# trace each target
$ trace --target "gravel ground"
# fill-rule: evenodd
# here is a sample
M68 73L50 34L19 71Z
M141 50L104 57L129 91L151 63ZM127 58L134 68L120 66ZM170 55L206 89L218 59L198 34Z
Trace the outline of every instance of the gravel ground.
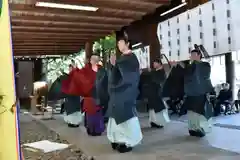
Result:
M21 144L30 143L43 140L48 140L54 142L69 144L66 140L62 139L59 135L54 132L50 130L40 123L34 120L29 121L21 122L20 121L21 139ZM45 153L45 154L40 151L38 151L31 149L23 147L23 153L25 160L95 160L92 158L90 158L84 155L76 146L72 145L67 149L61 151L57 151L53 153Z

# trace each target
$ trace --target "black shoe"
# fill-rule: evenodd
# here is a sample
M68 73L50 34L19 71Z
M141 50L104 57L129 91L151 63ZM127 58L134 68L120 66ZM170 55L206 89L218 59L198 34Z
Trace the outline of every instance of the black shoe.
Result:
M94 132L89 135L94 136L101 136L103 134L101 133L96 133Z
M78 125L68 123L68 127L73 128L78 128L80 126Z
M150 124L152 129L153 128L163 128L163 126L159 125L155 124L157 123L152 122Z
M101 133L91 132L90 129L85 129L87 130L87 134L90 136L101 136L103 134Z
M190 136L199 137L201 138L205 136L206 135L204 131L196 130L198 131L190 130L189 131Z
M132 151L133 148L132 147L128 147L124 144L119 144L121 145L118 145L117 149L119 153L126 153Z
M196 136L196 131L192 130L189 130L190 137L191 136Z
M117 143L111 143L111 146L113 150L116 150L119 144Z
M187 114L187 112L180 112L179 114L179 118L180 117Z
M105 117L104 120L104 124L108 123L108 119L110 118Z
M202 138L203 137L207 134L203 131L198 130L197 132L196 130L196 137Z
M86 131L89 136L91 132L90 131L87 127L86 130Z

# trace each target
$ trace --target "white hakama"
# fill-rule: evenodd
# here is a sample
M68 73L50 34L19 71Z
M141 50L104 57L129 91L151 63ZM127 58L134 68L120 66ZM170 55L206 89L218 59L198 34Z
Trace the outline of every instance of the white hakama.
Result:
M149 122L152 122L160 126L164 126L163 127L168 123L170 122L169 114L168 113L168 109L164 109L161 111L157 113L155 113L154 109L150 109L149 112Z
M111 143L119 143L124 144L128 147L133 147L141 143L141 141L143 137L139 121L138 117L134 117L122 123L117 125L114 118L109 118L107 129L107 137Z
M202 115L192 111L188 111L187 115L188 117L188 126L189 130L198 131L204 131L202 132L207 133L211 132L212 126L212 118L211 118L207 120L205 116Z
M68 124L78 125L83 121L84 117L84 115L80 112L74 112L74 113L67 115L65 112L64 117L64 121Z

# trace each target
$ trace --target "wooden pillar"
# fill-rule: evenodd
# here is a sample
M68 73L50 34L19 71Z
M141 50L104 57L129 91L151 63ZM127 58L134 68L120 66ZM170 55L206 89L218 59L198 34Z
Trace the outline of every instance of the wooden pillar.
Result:
M210 0L187 0L188 4L188 8L191 9L198 6L199 5L203 4L209 1Z
M155 24L149 24L147 28L148 28L148 40L150 48L150 63L151 65L156 58L160 58L160 43L158 39L157 32L158 25L157 23Z
M32 62L34 62L34 81L38 81L42 80L43 77L41 76L43 76L42 71L42 66L43 68L42 61L41 59L36 59Z
M85 45L85 47L86 59L90 58L92 54L93 50L93 43L91 42L86 42Z
M230 52L231 53L226 53L225 56L225 61L226 77L226 82L230 84L230 88L232 89L233 97L237 96L233 94L237 93L235 92L236 88L235 85L236 87L235 82L235 63L232 58L232 53Z

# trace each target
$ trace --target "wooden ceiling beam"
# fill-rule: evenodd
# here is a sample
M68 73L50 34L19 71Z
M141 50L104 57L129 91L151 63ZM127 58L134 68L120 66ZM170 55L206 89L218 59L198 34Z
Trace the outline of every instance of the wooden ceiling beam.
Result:
M55 50L62 49L70 49L68 48L77 49L82 47L80 46L84 46L80 44L77 46L70 45L66 46L68 45L64 46L56 45L57 46L51 45L53 46L47 45L42 45L26 46L14 46L13 44L13 49L35 49L40 50L38 49L42 50L51 49Z
M135 0L141 2L146 2L158 4L167 5L171 3L171 0Z
M24 38L23 34L13 34L12 37L12 41L14 42L18 41L19 42L31 41L32 42L44 42L42 41L51 42L83 42L92 42L101 38L101 37L85 37L83 36L79 37L67 36L63 36L55 35L57 36L41 35L43 36L37 35L35 35L27 34ZM103 37L105 36L101 36Z
M81 33L82 34L69 33L53 32L49 33L43 32L24 32L12 31L12 34L15 35L21 35L25 38L26 36L30 37L35 36L42 37L47 36L51 37L49 36L54 37L68 37L70 38L75 37L79 37L79 40L81 36L84 37L89 37L89 38L93 37L108 36L104 34L97 34Z
M23 53L21 54L29 54L34 53L45 54L43 53L48 54L58 54L62 52L70 54L77 53L82 50L80 49L63 49L53 50L47 49L49 50L32 49L15 49L17 50L13 50L14 56L17 52L19 54Z
M150 12L154 10L152 9L156 7L156 3L153 3L145 1L141 1L131 0L132 1L126 0L87 0L82 0L78 1L74 0L37 0L35 1L46 2L59 3L63 4L78 5L89 6L96 7L100 9L107 10L111 9L114 10L119 10L119 8L125 10L140 12Z
M55 51L49 50L45 51L37 50L23 50L19 51L16 51L12 53L16 56L19 55L64 55L62 54L68 55L72 54L77 53L80 51L78 50L59 50Z
M31 40L27 39L27 40L14 39L13 42L13 44L17 43L15 44L31 43L43 43L58 44L62 44L67 43L67 44L71 43L75 44L78 43L85 44L85 41L81 40L57 40L59 41L53 40L33 40L29 39Z
M42 7L36 7L35 5L25 4L17 4L11 3L10 6L10 10L19 11L33 11L41 13L45 13L62 14L73 14L81 16L95 16L99 17L99 16L103 17L120 18L130 18L135 19L142 18L140 17L146 14L143 12L136 12L132 11L124 10L124 8L121 10L103 10L99 9L98 11L94 12L87 11L71 10L54 8L48 9L50 8Z
M42 42L43 43L37 42L38 43L34 42L30 43L32 42L25 43L27 42L19 43L15 43L17 42L13 43L14 48L15 47L22 46L61 46L65 47L70 46L84 46L84 43L76 43L78 42L72 43L73 42L69 43L56 43Z
M85 44L85 41L61 41L45 40L40 41L42 40L33 40L35 41L31 40L13 40L13 45L18 44L16 45L23 44L40 44L42 43L47 44L45 43L52 44L60 44L58 45L64 44L62 45L67 44Z
M31 46L29 47L42 46L51 47L55 48L53 47L59 47L57 46L62 47L79 47L84 46L84 43L64 43L66 44L62 43L61 44L59 43L56 44L52 43L39 43L41 42L36 43L32 42L34 43L17 43L13 44L13 47L22 47L27 46L25 47Z
M41 34L43 35L37 34L26 34L26 36L25 36L22 34L27 32L15 32L13 33L12 34L12 40L15 41L46 41L63 42L68 41L72 42L73 41L91 42L98 40L101 38L103 38L106 36L88 36L84 35L80 36L64 35L58 35L60 34L55 35Z
M124 18L126 19L120 18L112 18L96 16L97 17L89 16L77 16L73 14L60 14L44 13L40 13L33 11L14 11L14 9L11 13L11 17L15 19L16 18L22 18L28 20L45 20L62 21L73 22L92 23L100 23L108 24L125 25L129 24L134 21L134 19L130 19Z
M59 51L55 52L51 51L43 51L45 52L39 51L16 51L12 54L14 54L14 56L34 56L49 55L69 55L75 53L79 52L77 51Z
M49 45L37 45L37 44L33 46L26 46L28 45L22 46L13 46L14 51L15 50L22 49L29 49L44 50L48 50L48 49L52 50L67 49L78 49L83 48L81 47L85 45L81 44L77 45L79 46L69 45L62 46L60 45L51 45L53 46Z
M12 30L15 31L38 31L51 32L55 31L53 32L69 33L74 32L79 33L77 32L90 33L94 34L99 33L107 34L112 33L108 30L104 29L96 29L82 28L76 29L60 27L59 28L57 27L58 28L52 27L39 27L23 26L12 26Z
M112 31L120 29L122 26L122 25L104 24L90 23L72 22L57 21L53 21L41 20L43 21L37 20L30 20L22 19L16 18L18 19L11 19L11 24L14 26L35 26L40 27L38 26L47 27L56 27L58 26L62 27L77 28L81 28L81 27L85 28L100 29L102 28L112 30Z
M80 51L80 50L73 49L61 50L63 49L59 50L61 49L57 50L40 50L34 49L36 50L32 49L20 49L16 50L13 50L14 55L16 53L21 54L19 53L25 54L38 53L43 54L41 53L53 54L57 54L61 52L65 52L64 53L68 52L70 54L76 53Z
M86 41L90 41L93 39L91 39L92 37L81 36L81 37L65 36L65 37L57 35L58 36L53 36L49 37L48 35L41 35L43 36L35 35L27 34L27 36L25 36L22 34L12 34L12 39L15 40L31 40L33 41L38 40L43 41L41 40L48 41L46 40L61 41L71 41L69 40L78 41L76 40L81 41L81 40Z
M93 30L85 29L87 30L81 29L76 29L66 28L62 28L44 27L36 27L16 26L12 26L12 32L21 32L38 33L57 33L68 34L72 34L81 35L87 37L85 36L89 36L91 37L95 35L101 35L99 36L106 35L110 35L114 33L110 31L100 30Z
M65 52L75 53L80 51L82 49L60 49L56 50L50 49L45 50L37 49L16 49L12 51L14 52L12 53L17 53L15 52L20 53L30 52L34 52L45 53L43 52L47 53L52 52L50 53Z
M143 16L149 12L154 10L156 6L156 5L149 3L145 3L149 5L148 6L144 5L144 8L139 8L142 6L140 2L136 3L136 0L134 4L133 4L130 2L134 0L128 1L126 4L126 0L123 2L119 0L83 0L79 1L73 0L35 0L35 1L39 1L52 2L64 4L76 5L91 6L96 7L99 9L95 12L97 13L100 12L103 12L111 14L125 14L130 15L136 18L139 18ZM33 5L35 5L34 1L33 3ZM90 11L86 11L84 12L88 12Z
M80 51L80 50L73 49L63 50L58 49L60 50L38 50L34 49L36 50L32 49L19 49L17 50L13 50L13 53L20 53L18 54L23 53L29 54L34 53L46 53L51 54L49 53L54 54L56 54L62 52L66 52L64 53L68 52L70 54L76 53Z

